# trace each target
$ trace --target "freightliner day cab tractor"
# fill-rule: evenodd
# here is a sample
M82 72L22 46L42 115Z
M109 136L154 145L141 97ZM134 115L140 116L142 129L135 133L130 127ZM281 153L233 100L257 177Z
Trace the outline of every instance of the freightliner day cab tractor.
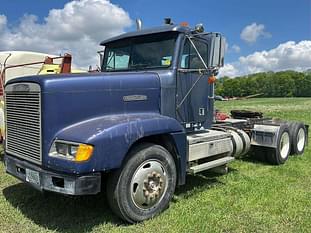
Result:
M6 172L42 191L50 191L68 195L84 195L97 194L105 187L110 207L120 217L130 223L142 221L153 217L167 208L172 197L176 186L185 184L187 172L194 174L208 169L224 167L238 156L247 153L250 149L273 164L283 164L291 153L302 154L307 141L308 127L302 123L277 121L242 112L236 115L236 119L229 119L218 122L214 120L214 82L219 68L223 66L225 41L220 33L205 33L202 25L197 25L194 29L184 25L175 25L167 20L164 26L148 29L141 29L106 40L101 43L105 48L100 73L57 75L50 75L44 78L36 76L23 77L9 81L5 87L6 130L5 153Z

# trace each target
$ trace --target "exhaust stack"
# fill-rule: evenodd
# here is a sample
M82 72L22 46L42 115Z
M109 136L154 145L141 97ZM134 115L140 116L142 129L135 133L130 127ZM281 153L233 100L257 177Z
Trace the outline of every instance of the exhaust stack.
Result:
M141 30L142 28L142 20L138 18L137 20L136 18L136 23L137 31Z

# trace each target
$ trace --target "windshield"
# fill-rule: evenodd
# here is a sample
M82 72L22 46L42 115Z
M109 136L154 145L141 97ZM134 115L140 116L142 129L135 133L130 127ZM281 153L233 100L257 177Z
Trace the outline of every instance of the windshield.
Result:
M175 41L177 37L177 33L171 33L166 33L156 34L127 39L120 41L114 42L107 44L105 50L105 54L102 66L102 71L118 71L133 70L144 69L163 68L167 68L171 66L173 60L173 56L175 44Z

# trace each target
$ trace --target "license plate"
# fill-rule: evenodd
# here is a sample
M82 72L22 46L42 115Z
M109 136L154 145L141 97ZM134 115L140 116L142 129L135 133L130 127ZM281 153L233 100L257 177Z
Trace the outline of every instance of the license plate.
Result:
M40 179L39 172L31 170L26 168L26 181L30 183L37 184L35 185L40 185Z

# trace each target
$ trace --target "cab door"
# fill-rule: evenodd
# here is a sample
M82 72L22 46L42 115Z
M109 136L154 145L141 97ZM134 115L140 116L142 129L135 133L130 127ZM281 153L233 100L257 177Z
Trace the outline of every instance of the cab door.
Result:
M185 128L190 128L196 124L203 125L207 118L208 108L208 95L209 89L208 78L208 74L203 64L196 51L192 45L188 38L186 38L182 50L181 48L182 53L180 57L179 68L177 74L177 84L176 107L176 115L178 120L183 124ZM208 45L205 40L197 39L192 39L193 42L198 51L207 65Z

